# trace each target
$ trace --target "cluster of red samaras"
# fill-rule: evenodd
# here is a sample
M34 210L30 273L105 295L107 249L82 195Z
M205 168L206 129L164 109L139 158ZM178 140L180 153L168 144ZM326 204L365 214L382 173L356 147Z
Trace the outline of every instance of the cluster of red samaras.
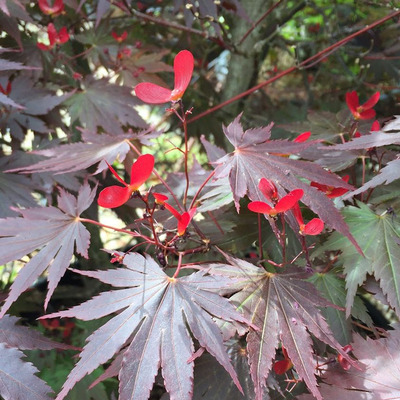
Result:
M292 210L295 217L299 225L299 233L303 235L317 235L321 233L324 228L324 223L320 218L315 218L306 224L304 222L298 202L300 201L304 193L302 189L297 189L293 190L286 195L280 198L275 184L266 178L262 178L259 183L259 189L264 196L274 206L270 206L268 203L260 201L253 201L248 204L249 210L257 213L266 214L271 217L275 217L279 214Z
M47 27L48 40L49 44L45 44L40 42L36 43L38 48L44 51L48 51L53 49L56 45L60 45L66 43L70 37L66 27L62 27L58 32L53 23L49 23ZM48 0L39 0L38 3L40 9L44 14L52 17L56 17L64 12L64 5L63 0L55 0L52 6L49 4Z
M110 170L119 182L123 184L123 187L115 185L106 188L101 191L98 198L98 203L101 207L108 208L115 208L121 206L127 202L134 193L138 193L138 189L143 185L150 176L154 167L154 156L150 154L145 154L140 156L133 164L131 168L130 183L126 183L118 174L111 165L108 165ZM164 207L171 212L178 222L177 229L178 236L183 236L196 211L196 208L192 208L188 211L181 213L178 212L174 207L167 203L168 197L159 193L152 193L156 204ZM147 201L148 194L143 198Z
M373 108L377 103L380 97L379 91L372 95L364 104L360 105L359 102L359 98L357 92L354 91L346 93L346 101L347 105L353 116L357 120L366 120L375 118L376 113Z

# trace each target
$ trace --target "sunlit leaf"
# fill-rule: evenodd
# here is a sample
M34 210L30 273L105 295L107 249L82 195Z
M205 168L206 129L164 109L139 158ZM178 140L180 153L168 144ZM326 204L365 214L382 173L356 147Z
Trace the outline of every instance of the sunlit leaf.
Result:
M289 191L301 188L304 192L301 201L311 208L320 218L323 222L347 237L355 247L359 249L340 213L330 199L322 193L304 182L300 177L308 180L335 187L352 188L335 174L330 173L314 163L283 157L275 154L288 154L297 153L311 145L312 142L300 143L270 140L272 124L266 127L244 131L239 121L241 114L227 127L224 127L224 133L235 148L234 152L228 154L216 161L217 166L215 174L216 178L229 176L230 183L236 207L239 210L239 199L246 195L253 201L265 201L264 197L258 187L259 181L263 178L271 180L282 193L282 189Z
M21 270L12 285L7 299L0 312L1 318L11 305L19 296L23 292L30 287L47 268L49 285L45 303L45 308L51 296L69 264L74 253L74 249L86 258L90 240L90 234L78 219L79 215L90 206L96 193L96 189L92 190L86 183L75 197L62 189L58 198L58 208L52 207L32 208L18 210L23 217L2 219L0 223L0 265L18 259L35 251L39 250Z
M49 392L50 394L52 392L51 388L43 381L34 375L39 371L30 363L24 362L20 359L25 356L21 351L15 348L6 347L4 343L0 343L0 395L5 400L50 400Z
M120 382L120 399L147 400L151 388L160 367L165 381L165 387L172 397L181 400L190 400L192 396L194 363L192 357L195 351L191 333L197 340L227 371L237 386L241 389L236 373L231 364L223 343L221 332L211 317L213 315L225 321L247 322L227 300L217 293L230 283L229 278L206 276L203 271L180 278L169 278L149 255L145 258L137 253L130 253L124 257L125 268L113 270L92 272L78 272L124 289L106 292L70 310L48 315L45 318L74 316L84 320L92 320L119 311L117 315L90 336L79 361L69 376L57 398L61 400L77 382L100 365L108 361L134 335L132 340L125 352L119 376Z
M328 325L318 307L327 307L332 305L320 296L315 287L304 279L309 278L307 273L294 269L278 274L272 274L243 260L228 257L230 264L210 264L208 271L212 274L222 275L242 279L242 289L229 299L243 312L245 317L262 329L258 331L250 331L247 336L247 348L251 375L254 383L257 400L262 400L262 393L267 378L271 370L276 351L280 341L285 348L298 374L315 397L321 400L323 396L319 393L315 374L315 361L313 357L311 333L320 340L338 351L348 359L340 345L334 337Z

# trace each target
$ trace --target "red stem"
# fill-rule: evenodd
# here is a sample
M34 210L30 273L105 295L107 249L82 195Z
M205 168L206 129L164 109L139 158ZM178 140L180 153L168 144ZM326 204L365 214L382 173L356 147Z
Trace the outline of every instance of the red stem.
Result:
M194 196L191 203L189 208L191 209L194 205L197 198L204 187L208 182L214 175L215 174L215 170L214 169L202 184Z
M182 261L183 253L181 252L179 252L179 256L177 269L176 270L173 276L174 279L177 278L178 275L182 265Z
M135 237L141 237L149 243L153 242L147 237L136 232L135 232L125 229L118 228L111 226L103 224L94 220L89 219L85 218L77 217L77 218L80 222L84 222L94 224L99 226L105 228L111 229L115 231L125 233Z
M337 42L313 56L307 59L296 66L294 66L255 86L209 109L188 120L187 123L193 122L242 98L267 85L294 71L306 66L309 63L318 59L320 62L323 58L321 56L331 53L339 48L354 38L370 30L399 15L400 15L400 9L390 14L367 26L352 34Z

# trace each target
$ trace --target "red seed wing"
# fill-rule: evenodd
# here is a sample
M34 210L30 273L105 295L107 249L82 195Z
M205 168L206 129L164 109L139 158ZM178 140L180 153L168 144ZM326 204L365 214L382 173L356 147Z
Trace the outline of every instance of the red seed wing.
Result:
M275 207L275 209L277 213L281 213L287 211L293 207L294 207L297 201L301 199L304 193L302 189L295 189L279 200Z
M251 211L258 213L268 214L272 209L272 207L267 204L267 203L259 201L254 201L248 204L248 209Z
M135 88L135 92L137 97L141 100L146 103L153 104L159 104L166 103L170 101L172 91L171 90L152 83L147 82L143 82L138 84Z
M362 106L363 110L368 110L375 106L379 100L380 96L380 94L381 93L377 92L369 98Z
M346 102L348 107L353 114L357 112L357 108L359 107L359 100L358 95L356 91L354 91L346 93Z
M317 218L315 218L306 224L303 230L303 234L308 235L317 235L321 233L324 228L324 223L321 219Z
M184 92L189 84L192 76L194 65L194 60L193 56L191 52L187 50L183 50L178 53L175 58L174 61L175 83L174 90L181 92Z
M132 190L136 190L148 179L152 172L154 167L154 156L150 154L144 154L139 157L133 164L131 168L131 175L130 186Z
M102 190L99 195L98 199L98 203L101 207L108 208L114 208L118 207L122 205L129 200L130 196L132 192L129 187L114 186L110 186Z

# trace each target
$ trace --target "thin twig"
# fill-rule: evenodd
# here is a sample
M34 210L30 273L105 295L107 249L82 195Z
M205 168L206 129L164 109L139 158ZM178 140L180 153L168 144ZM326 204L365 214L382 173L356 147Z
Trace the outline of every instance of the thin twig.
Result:
M271 83L292 72L302 68L307 67L308 64L317 60L321 61L323 55L332 53L332 50L336 50L341 47L354 38L370 30L399 15L400 15L400 9L390 14L367 26L337 42L302 62L296 66L291 67L284 71L267 80L262 82L255 86L213 107L201 113L187 121L187 123L191 123L228 105L242 98Z
M280 0L276 3L265 12L252 26L245 34L239 42L237 46L240 46L243 42L251 33L272 11L281 3L282 3L283 0Z

